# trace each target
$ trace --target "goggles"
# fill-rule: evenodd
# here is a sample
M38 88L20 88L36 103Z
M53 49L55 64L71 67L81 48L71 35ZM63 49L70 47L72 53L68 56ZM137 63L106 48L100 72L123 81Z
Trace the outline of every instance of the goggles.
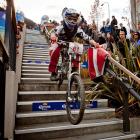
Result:
M71 16L67 17L67 19L68 21L73 23L77 23L78 19L78 17L74 17Z

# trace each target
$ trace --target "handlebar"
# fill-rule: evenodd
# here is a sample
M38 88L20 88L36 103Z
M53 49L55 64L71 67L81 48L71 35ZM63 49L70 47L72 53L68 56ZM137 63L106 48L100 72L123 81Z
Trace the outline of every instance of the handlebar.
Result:
M56 42L60 45L66 45L71 42L67 41L60 40Z

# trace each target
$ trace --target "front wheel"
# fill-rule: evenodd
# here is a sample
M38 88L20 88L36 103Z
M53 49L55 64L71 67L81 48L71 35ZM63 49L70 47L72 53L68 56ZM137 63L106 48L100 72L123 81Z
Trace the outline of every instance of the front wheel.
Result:
M85 107L85 92L83 83L79 75L75 74L73 74L70 78L69 83L70 81L69 86L71 87L67 87L70 89L67 91L66 98L66 108L68 120L73 124L75 125L81 122L82 118L83 118Z

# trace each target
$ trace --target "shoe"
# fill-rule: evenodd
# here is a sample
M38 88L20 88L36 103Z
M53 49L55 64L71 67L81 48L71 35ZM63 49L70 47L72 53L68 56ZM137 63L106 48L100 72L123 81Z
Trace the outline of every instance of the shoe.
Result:
M52 73L50 77L50 80L53 81L58 81L59 79L58 75L56 73Z

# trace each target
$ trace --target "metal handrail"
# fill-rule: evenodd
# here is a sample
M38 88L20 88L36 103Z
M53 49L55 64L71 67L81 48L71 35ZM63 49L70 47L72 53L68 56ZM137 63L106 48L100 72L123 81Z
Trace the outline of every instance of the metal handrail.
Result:
M125 81L117 75L112 71L110 69L106 68L106 71L112 75L113 76L120 87L123 88L123 100L124 104L123 115L123 129L124 133L130 132L130 127L129 112L128 101L128 97L129 93L139 101L140 101L140 96L133 88L129 83ZM139 84L140 84L140 78L138 77L128 70L126 68L120 64L110 56L108 56L108 60L113 64L115 65L126 74L130 76L133 80Z
M127 69L119 63L116 61L110 56L108 56L108 60L115 65L120 69L126 74L128 75L139 84L140 84L140 78L139 78Z
M16 69L16 31L17 33L16 27L16 23L15 10L13 0L7 0L6 16L5 33L5 44L9 51L9 69L13 71L17 70Z

